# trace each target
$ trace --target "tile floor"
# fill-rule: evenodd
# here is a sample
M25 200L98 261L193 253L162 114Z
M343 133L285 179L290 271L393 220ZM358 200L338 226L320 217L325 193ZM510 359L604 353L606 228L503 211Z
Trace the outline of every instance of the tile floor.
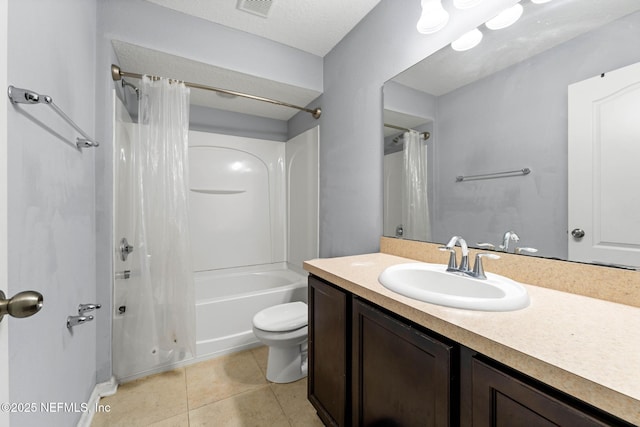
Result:
M115 395L102 398L99 404L110 405L111 411L95 414L91 427L116 426L192 427L197 426L315 427L324 426L317 416L315 410L306 398L307 390L306 378L290 384L276 384L266 381L267 346L254 349L210 360L137 380L121 385Z

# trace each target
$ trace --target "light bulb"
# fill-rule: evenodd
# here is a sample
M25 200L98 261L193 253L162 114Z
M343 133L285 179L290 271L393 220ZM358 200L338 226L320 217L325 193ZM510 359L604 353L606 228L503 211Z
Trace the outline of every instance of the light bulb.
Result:
M442 7L441 0L422 0L422 13L416 27L418 31L423 34L431 34L436 32L443 28L447 23L449 19L449 13Z
M456 8L462 10L471 8L477 5L483 1L481 0L454 0L453 3Z
M503 11L495 17L486 22L487 29L495 30L502 29L507 27L511 25L517 21L521 16L523 12L523 7L519 2L513 6Z
M465 51L471 49L479 44L483 37L482 31L476 28L466 33L456 40L450 44L452 48L457 51Z

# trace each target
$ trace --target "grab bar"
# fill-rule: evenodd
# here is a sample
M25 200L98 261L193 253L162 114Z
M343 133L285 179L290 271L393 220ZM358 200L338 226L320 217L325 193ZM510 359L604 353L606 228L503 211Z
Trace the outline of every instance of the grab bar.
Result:
M79 133L81 134L83 138L77 137L76 140L76 145L78 149L92 147L98 147L99 143L89 136L77 125L55 104L50 96L46 95L41 95L29 90L14 87L10 85L8 88L8 96L12 104L32 104L43 103L49 105L56 113Z
M523 168L523 169L511 171L500 172L483 174L463 176L456 176L456 182L460 182L464 181L486 179L506 177L525 175L531 173L531 168Z

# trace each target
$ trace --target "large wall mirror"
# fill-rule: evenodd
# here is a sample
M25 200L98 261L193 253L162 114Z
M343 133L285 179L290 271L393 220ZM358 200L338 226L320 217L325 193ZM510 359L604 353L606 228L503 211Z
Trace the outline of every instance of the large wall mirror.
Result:
M453 235L462 235L472 247L492 246L501 251L507 236L508 252L569 260L640 267L640 0L555 0L542 4L521 0L524 11L519 21L507 28L495 31L479 26L484 38L475 48L461 52L447 46L384 84L385 157L384 236L444 243ZM424 147L424 175L418 179L426 201L426 214L419 214L427 225L415 231L406 216L416 202L407 195L405 156L404 148L417 139ZM418 130L404 133L399 128Z

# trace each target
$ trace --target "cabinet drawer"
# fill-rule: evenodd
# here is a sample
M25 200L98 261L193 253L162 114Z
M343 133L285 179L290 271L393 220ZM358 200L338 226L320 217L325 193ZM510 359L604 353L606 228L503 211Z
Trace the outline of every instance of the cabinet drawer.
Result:
M505 426L552 427L550 426L585 427L614 425L593 417L580 409L527 383L480 360L472 358L472 414L474 427Z

